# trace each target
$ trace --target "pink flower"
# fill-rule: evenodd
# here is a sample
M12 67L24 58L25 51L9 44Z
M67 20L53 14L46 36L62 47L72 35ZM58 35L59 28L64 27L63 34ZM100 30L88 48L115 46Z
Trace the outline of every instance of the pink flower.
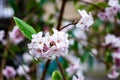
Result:
M12 78L15 77L16 73L15 69L11 66L6 66L5 70L4 68L2 72L4 76L8 79L8 78Z
M85 31L82 31L81 28L75 28L73 31L73 33L76 39L78 40L80 44L86 46L88 44L87 41L87 37Z
M117 73L116 71L114 66L113 66L111 71L110 72L107 76L108 76L108 78L112 79L116 79L119 75L118 71Z
M119 7L120 6L119 1L120 0L109 0L108 3L110 6L118 6Z
M107 13L105 12L99 12L98 15L99 18L104 21L108 21L113 22L114 21L114 17L113 16L109 17L111 16Z
M10 33L9 31L9 36L11 40L14 44L18 44L24 40L24 37L17 26L16 25Z
M30 64L32 62L33 58L33 56L26 52L27 53L22 54L24 55L22 56L25 63Z
M5 32L2 30L0 30L0 41L2 42L5 35Z
M76 25L76 27L80 27L82 31L83 30L88 30L89 27L94 23L93 18L91 13L87 14L88 13L84 10L78 10L79 14L81 15L81 19L80 20Z
M106 21L114 22L114 19L116 15L120 10L119 0L109 0L108 4L111 6L104 9L106 10L103 12L98 13L98 16L101 20Z
M22 76L23 74L25 77L30 70L28 66L26 65L20 65L17 70L18 75Z
M118 50L117 51L112 53L112 56L115 61L115 65L116 67L120 67L120 49Z
M28 43L29 53L35 57L37 59L52 59L56 57L57 55L58 57L67 53L69 45L68 34L65 33L61 31L57 31L56 29L53 29L54 34L50 35L48 31L43 37L42 35L44 34L41 32L37 33L39 34L34 34L32 37L32 41L29 45Z
M73 63L69 64L71 65L66 69L66 72L70 75L72 75L80 69L80 60L78 58L77 61Z
M84 76L83 76L82 72L79 71L79 73L78 71L76 75L78 76L73 76L72 80L84 80Z
M105 36L105 45L109 45L109 43L112 47L116 47L119 48L120 46L120 38L115 36L116 35L108 34Z

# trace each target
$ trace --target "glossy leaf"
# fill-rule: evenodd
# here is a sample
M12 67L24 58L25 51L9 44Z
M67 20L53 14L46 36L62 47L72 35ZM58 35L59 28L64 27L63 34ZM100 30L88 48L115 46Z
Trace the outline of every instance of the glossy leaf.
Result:
M62 80L62 76L60 72L58 71L54 71L52 75L52 80Z
M22 20L16 17L14 17L14 20L16 24L19 28L22 33L29 39L31 40L32 39L32 35L35 34L36 34L36 32L33 27L28 24Z

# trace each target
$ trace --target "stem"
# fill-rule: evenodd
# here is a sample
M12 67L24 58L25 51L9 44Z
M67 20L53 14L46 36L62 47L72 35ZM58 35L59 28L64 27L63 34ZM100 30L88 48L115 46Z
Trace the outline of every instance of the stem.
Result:
M3 45L1 46L6 49L6 51L10 52L11 54L15 59L22 67L26 74L27 76L27 73L25 69L22 65L22 63L14 54L7 46Z
M105 64L109 66L110 68L112 65L112 64L108 62L107 62L104 60L99 58L93 53L89 47L85 47L90 51L91 51L91 53L95 58L96 60Z
M60 17L59 15L58 21L57 30L61 29L60 28L63 17L63 15L65 7L67 0L63 0L62 3L61 9L60 12Z
M1 62L0 75L0 80L3 80L2 70L3 70L6 63L6 57L3 57ZM6 49L4 49L4 54L2 55L7 55L7 53L8 53Z
M59 29L59 31L60 31L67 27L71 25L73 25L77 24L78 21L73 21L73 22L66 25Z
M56 61L62 75L63 79L64 80L66 80L64 73L65 73L63 68L58 59L58 57L56 57Z
M48 59L45 66L44 71L43 71L41 80L45 80L45 78L47 71L48 68L50 63L50 60Z

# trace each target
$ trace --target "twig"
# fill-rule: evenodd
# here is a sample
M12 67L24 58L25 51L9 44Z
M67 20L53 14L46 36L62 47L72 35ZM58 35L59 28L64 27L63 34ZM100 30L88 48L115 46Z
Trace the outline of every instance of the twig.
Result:
M68 24L59 29L59 31L63 30L65 28L71 26L69 25L73 25L77 24L78 21L74 21L74 22Z
M45 65L44 71L43 71L41 80L45 80L45 78L47 71L48 68L51 60L48 59Z
M3 70L6 63L6 58L4 56L1 61L1 65L0 72L0 80L3 80L2 70ZM4 49L4 54L2 55L6 55L8 53L6 49Z
M58 57L56 57L56 61L62 75L63 79L64 80L66 80L64 73L65 73L63 68L58 59Z
M67 0L63 0L62 3L60 13L60 15L58 19L57 30L61 29L60 28L63 17L63 15L65 7Z
M24 67L23 67L21 62L14 54L7 46L3 45L1 46L4 47L7 51L11 53L11 54L15 59L22 67L26 74L27 76L27 73Z

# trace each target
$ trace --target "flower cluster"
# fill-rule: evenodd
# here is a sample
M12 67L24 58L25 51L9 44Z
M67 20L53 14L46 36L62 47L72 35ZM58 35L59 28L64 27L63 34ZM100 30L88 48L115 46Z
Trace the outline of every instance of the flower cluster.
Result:
M105 36L105 45L111 45L111 47L120 48L120 38L115 36L116 35L108 34Z
M102 20L107 21L114 22L114 18L117 13L120 12L120 7L119 0L109 0L108 4L110 7L105 8L105 11L104 12L100 12L98 15L98 17Z
M111 70L107 76L111 79L115 79L119 76L120 72L119 74L116 70L116 67L114 65Z
M106 36L105 37L105 45L110 45L111 48L117 48L113 53L112 51L112 55L114 62L114 66L113 64L114 68L113 66L109 74L108 75L109 78L113 78L114 79L118 77L119 75L118 71L117 73L116 70L116 69L120 67L120 37L116 37L115 35L109 34Z
M52 59L56 57L57 55L58 57L67 53L68 52L69 42L68 38L68 34L65 33L61 31L59 31L55 29L53 29L54 34L50 35L50 33L48 32L44 35L43 36L43 32L40 32L36 34L32 35L32 40L30 44L28 44L29 52L29 53L35 57L37 59Z
M28 66L26 65L20 65L16 71L12 66L6 66L5 70L4 68L2 72L4 76L8 79L10 78L14 78L17 74L20 76L25 76L25 78L27 74L30 70Z
M83 73L83 70L84 72L87 68L87 66L86 65L81 63L79 58L78 58L72 53L68 55L63 57L67 59L68 62L69 60L70 64L66 69L66 71L69 75L73 75L80 72Z
M89 27L94 23L93 18L91 13L87 14L88 13L84 10L78 10L79 14L81 15L81 19L80 20L76 25L76 27L80 27L82 31L83 30L88 30Z

